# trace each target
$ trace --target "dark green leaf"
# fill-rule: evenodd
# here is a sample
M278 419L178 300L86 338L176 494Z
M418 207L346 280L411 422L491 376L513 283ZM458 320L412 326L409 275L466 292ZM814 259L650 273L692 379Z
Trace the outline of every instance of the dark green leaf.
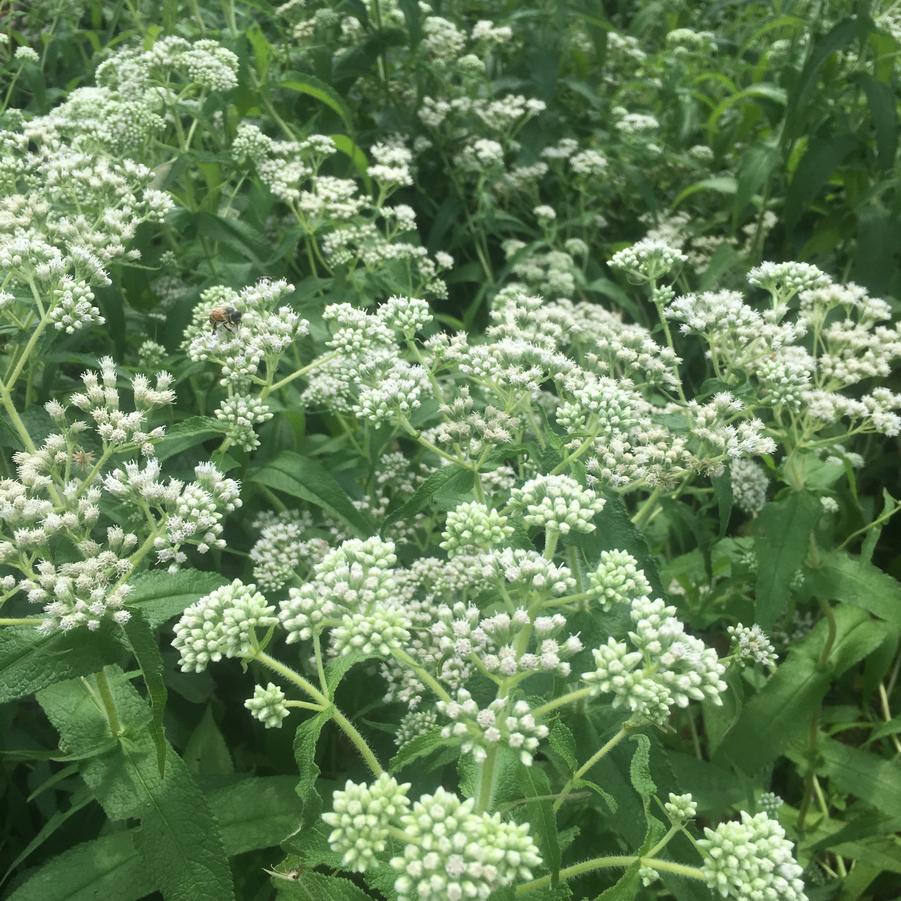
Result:
M755 522L755 551L758 563L756 594L756 620L766 629L770 629L784 608L789 596L791 580L800 568L807 554L809 538L821 510L819 501L807 492L797 492L782 500L768 503Z
M330 472L317 461L289 451L284 451L274 459L252 473L249 480L314 504L337 516L353 529L361 537L370 537L376 529L355 507L345 491Z
M157 760L161 776L163 775L166 757L166 740L163 722L167 699L167 690L164 679L164 663L153 632L140 612L136 612L126 624L124 630L127 642L141 670L151 707L152 715L150 731L157 753Z

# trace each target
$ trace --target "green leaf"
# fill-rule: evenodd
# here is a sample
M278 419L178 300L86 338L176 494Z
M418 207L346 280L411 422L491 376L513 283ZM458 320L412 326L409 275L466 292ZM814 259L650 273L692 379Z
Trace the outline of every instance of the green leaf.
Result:
M548 737L548 745L563 761L569 769L569 773L573 773L578 769L579 765L575 739L571 730L558 718L551 727Z
M436 493L445 490L462 493L469 492L474 482L472 470L453 464L440 468L429 476L416 490L412 496L396 509L388 513L384 520L383 530L389 525L399 520L411 518L426 508L432 501Z
M292 776L247 777L234 784L211 791L208 799L221 832L226 851L230 855L242 854L252 850L277 846L296 829L300 821L303 807L294 790L296 779Z
M402 746L391 760L389 766L389 772L397 773L417 760L430 755L436 750L446 747L448 740L441 738L441 728L437 728L416 737Z
M711 480L717 504L719 524L719 537L723 538L727 532L733 506L733 493L730 473L727 471Z
M316 505L338 517L353 529L359 537L369 537L376 531L372 524L355 507L345 491L330 472L317 461L290 451L283 451L274 459L250 474L249 481L269 487Z
M345 878L321 874L316 872L305 871L295 880L272 878L272 884L280 899L297 899L297 901L371 901L372 897Z
M657 789L650 770L650 739L646 735L639 733L630 737L636 746L630 765L630 779L633 786L642 799L646 812L649 808L651 799Z
M521 766L518 781L524 798L528 799L526 806L532 834L538 843L544 864L551 873L552 882L557 882L561 861L561 854L557 836L556 818L553 807L553 793L546 773L538 766Z
M159 888L150 877L135 843L138 829L116 833L77 845L41 866L9 898L18 901L98 901L136 901L152 894ZM286 776L249 778L211 792L208 800L221 831L227 854L235 855L262 848L274 847L297 827L301 805L293 791L294 778Z
M758 144L749 148L743 155L738 174L737 185L733 206L733 222L737 224L739 218L754 196L762 188L768 177L780 159L778 151L775 147L767 144Z
M208 777L233 774L234 766L229 749L215 721L211 707L207 706L199 723L190 736L184 750L183 759L190 770L200 776Z
M107 678L122 730L117 748L101 758L94 758L82 763L82 777L112 821L140 817L143 824L136 841L154 884L169 900L186 901L200 897L233 898L232 880L221 838L207 802L181 758L168 746L164 772L161 776L156 749L147 727L152 718L146 703L121 672L107 666ZM82 682L75 680L48 687L36 697L60 735L60 746L77 752L97 744L110 735L106 716Z
M809 582L812 592L818 597L832 599L855 605L896 626L901 628L901 583L872 564L841 551L834 551L823 559L820 565L810 571Z
M126 623L124 630L127 642L137 661L142 673L151 707L152 715L150 726L150 734L156 748L158 765L161 776L164 771L166 756L166 740L163 722L167 699L167 690L164 679L164 663L152 630L139 611Z
M81 629L63 633L57 632L47 635L32 627L25 626L3 627L0 631L0 704L33 694L55 683L99 671L107 664L118 660L123 656L117 627L108 622L103 622L98 630L91 632Z
M211 438L223 435L219 422L211 417L194 416L179 422L168 428L163 439L156 444L154 449L158 459L163 461L203 442Z
M821 621L779 667L757 695L745 704L740 718L719 747L713 761L720 765L730 760L749 776L758 773L780 756L798 736L806 735L811 718L820 705L832 680L874 650L881 642L883 629L863 612L852 607L840 607L835 610L836 636L829 659L831 666L819 667L818 659L827 639L827 622Z
M314 98L334 111L342 120L348 132L353 133L352 119L351 112L342 98L333 88L311 75L301 73L297 74L292 73L292 77L280 83L278 87L307 95Z
M8 897L8 901L99 901L137 901L152 894L156 887L146 873L143 862L135 849L133 834L127 831L111 834L73 847L44 864Z
M736 194L738 185L736 179L732 176L714 176L696 182L682 190L673 202L672 207L674 209L680 205L687 198L700 191L712 191L724 194Z
M806 492L797 492L782 500L768 503L755 521L755 551L758 563L756 594L756 620L764 628L769 630L782 611L789 597L791 580L800 568L808 551L809 537L821 511L818 499Z
M817 77L820 68L831 55L849 44L859 35L860 23L855 18L847 18L836 24L825 36L816 40L807 59L800 75L790 90L783 125L786 138L793 139L804 133L807 124L806 107L815 94Z
M616 883L599 895L596 901L634 901L642 885L639 873L640 865L637 861L628 867Z
M226 579L218 573L184 569L174 573L156 571L141 573L129 582L132 590L127 599L127 607L134 612L139 612L151 627L155 628L183 612L189 606L225 583Z
M866 73L861 73L859 78L869 104L875 132L879 167L884 170L889 170L894 163L898 145L898 115L895 95L889 86Z
M333 134L329 136L334 143L339 152L347 156L353 166L368 186L369 181L368 174L368 168L369 164L365 153L348 135L340 134Z
M798 165L785 199L784 214L785 226L790 229L798 223L834 170L858 144L857 136L845 134L834 138L817 140L812 143Z
M833 739L820 736L817 748L817 772L829 777L832 785L840 791L856 797L891 816L896 816L901 809L901 766L895 760L882 758L874 754L841 743ZM799 742L793 748L795 758L800 760L804 753L803 745Z
M322 728L331 718L329 711L322 711L304 721L296 729L293 746L294 755L300 777L295 789L296 793L306 805L308 801L315 792L315 783L321 773L316 762L316 748Z

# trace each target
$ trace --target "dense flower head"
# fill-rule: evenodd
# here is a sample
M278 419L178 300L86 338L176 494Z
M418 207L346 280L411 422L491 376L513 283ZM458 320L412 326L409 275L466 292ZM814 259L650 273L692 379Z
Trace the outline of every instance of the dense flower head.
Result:
M628 552L620 550L601 551L597 567L588 576L589 590L604 611L608 610L616 603L629 603L638 598L650 596L652 589L644 573L638 566L637 560Z
M596 670L583 675L583 679L600 693L612 694L614 707L624 706L637 716L655 722L664 722L673 706L686 707L690 702L708 699L717 704L723 703L720 697L727 687L722 677L725 669L712 648L707 648L701 640L686 633L683 623L676 617L676 609L659 599L640 597L631 603L631 617L634 624L628 643L610 637L606 643L593 651Z
M173 646L180 654L180 668L186 672L202 672L210 663L225 658L242 657L253 653L253 637L255 628L267 628L278 623L274 614L275 608L269 605L253 584L245 584L236 579L216 589L187 608L176 625Z
M504 823L498 814L475 814L473 798L464 801L440 787L433 794L422 796L401 818L401 826L407 838L403 853L390 860L390 866L399 874L393 887L402 901L462 901L469 898L487 899L494 890L517 881L527 881L541 860L527 824Z
M393 542L374 537L366 540L350 539L328 553L314 566L312 576L301 588L290 588L288 599L281 603L279 617L291 643L311 638L313 634L329 627L342 627L336 634L341 647L347 643L373 648L381 648L403 638L406 620L395 608L401 598L394 570L397 562Z
M406 796L410 787L409 783L400 784L392 777L383 772L372 784L357 784L347 780L345 788L334 792L331 812L323 814L323 819L332 829L328 842L336 852L341 853L344 866L356 871L363 872L375 865L386 848L390 827L409 807L409 801Z
M721 897L744 901L806 901L807 896L801 878L802 870L793 857L793 845L786 837L780 824L763 812L753 816L742 810L741 821L730 821L719 824L715 829L704 828L705 837L697 842L705 857L703 868L706 881L711 890Z
M622 270L632 279L638 282L655 281L686 260L687 256L678 249L656 239L645 239L615 253L608 263L612 268Z
M562 475L540 475L515 489L511 495L511 505L514 510L521 512L523 521L526 525L558 532L565 535L571 532L590 532L596 529L591 519L603 509L606 501L590 489L582 487L573 477Z
M281 688L270 681L265 687L261 685L255 686L253 696L245 701L244 705L251 713L253 717L263 723L266 728L278 728L282 725L282 721L290 714L285 702L285 695Z
M697 804L690 793L678 795L670 792L667 800L664 804L664 808L671 821L675 823L683 823L695 818L697 811Z
M441 545L452 556L464 550L487 549L504 544L514 531L506 516L482 503L472 501L461 504L449 512Z
M740 623L728 627L727 631L733 643L733 653L739 661L758 665L770 668L775 667L778 659L772 642L758 624L747 626Z

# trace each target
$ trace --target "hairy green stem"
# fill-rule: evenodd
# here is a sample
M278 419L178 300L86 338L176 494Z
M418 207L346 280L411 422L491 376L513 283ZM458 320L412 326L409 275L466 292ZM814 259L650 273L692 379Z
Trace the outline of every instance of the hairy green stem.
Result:
M629 728L625 725L581 766L577 769L558 796L553 806L554 812L559 809L574 789L579 780L622 741L629 733Z
M626 856L608 856L590 859L560 870L558 875L561 882L601 869L614 868L626 868L637 862L644 866L660 871L672 873L687 878L704 881L703 871L699 868L650 857ZM516 887L515 894L521 896L544 888L550 885L552 881L551 874Z
M95 674L95 679L100 697L106 714L111 733L115 738L122 734L122 729L115 702L109 682L104 671L102 670Z

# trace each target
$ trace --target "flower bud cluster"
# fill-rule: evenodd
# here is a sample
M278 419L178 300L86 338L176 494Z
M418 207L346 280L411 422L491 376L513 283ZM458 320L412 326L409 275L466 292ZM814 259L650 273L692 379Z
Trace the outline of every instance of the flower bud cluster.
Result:
M174 628L175 636L172 645L180 654L180 668L185 672L203 672L210 662L216 662L224 658L247 657L254 652L254 636L256 628L267 628L277 623L274 607L269 605L253 584L245 584L237 579L216 589L187 608Z
M725 671L714 650L706 647L701 640L686 633L683 625L676 616L676 609L658 599L637 598L630 607L635 630L629 633L629 643L610 638L606 644L593 651L596 669L582 678L599 693L612 694L614 707L625 707L637 716L658 723L664 722L673 706L686 707L692 701L709 700L721 705L721 694L727 687L722 678Z
M42 605L45 618L38 628L43 632L66 631L82 626L92 631L98 629L105 616L119 624L124 624L131 616L124 606L132 587L125 584L132 570L128 555L137 544L137 537L116 527L107 529L107 548L87 539L82 542L79 550L83 556L82 560L57 565L45 560L36 565L34 578L21 579L16 586L24 592L29 602Z
M527 881L542 861L527 824L504 823L499 814L475 813L473 799L463 800L441 788L411 804L407 796L410 784L400 784L384 773L372 785L359 785L348 781L343 789L333 793L333 811L323 815L324 821L332 828L329 843L349 869L364 872L378 866L391 841L402 845L400 853L390 858L389 865L398 874L393 887L400 901L463 901L467 899L486 899L495 891L515 882Z
M254 427L271 419L274 415L267 404L254 395L246 394L235 394L224 399L213 415L225 426L225 436L234 445L246 451L253 451L260 443Z
M245 701L244 705L251 713L253 717L263 723L266 728L280 728L283 721L289 714L289 710L286 704L285 695L281 688L270 681L265 687L259 685L255 686L253 696Z
M404 646L409 638L409 619L401 604L402 594L394 569L397 563L393 542L374 537L366 540L350 539L326 555L314 566L311 579L299 588L290 588L288 599L281 602L279 618L290 643L306 640L328 628L332 629L329 651L335 655L349 649L388 657L393 648Z
M697 804L690 793L679 795L673 793L669 793L668 800L663 804L667 815L673 823L681 824L686 822L695 818L697 811Z
M626 273L630 279L638 283L652 282L660 278L688 259L686 255L676 248L669 245L663 241L655 239L645 239L619 251L609 260L609 265Z
M605 500L590 489L584 488L572 477L564 475L540 475L513 490L510 503L513 510L521 513L525 524L566 535L573 531L588 533L596 528L590 520L604 508Z
M508 697L495 699L485 708L480 709L467 690L462 688L457 691L455 700L436 702L438 713L452 721L442 729L442 738L460 740L462 753L472 753L477 764L483 762L492 748L503 745L518 752L520 760L525 766L530 766L540 741L548 735L548 727L536 722L528 703L523 700L514 700Z
M454 556L462 551L469 552L480 550L487 550L500 545L504 545L513 533L513 528L509 525L507 517L482 503L473 501L460 504L448 514L441 547L448 551L449 556Z
M301 566L320 560L329 550L328 542L324 538L308 537L314 521L308 511L285 511L280 513L258 518L253 525L261 530L259 537L252 547L250 553L255 581L265 590L275 591L281 589L293 579Z
M769 668L774 668L778 660L773 643L759 625L746 626L739 624L728 627L727 631L733 643L732 653L740 662L754 664Z
M614 605L623 603L630 604L637 599L649 597L652 589L644 573L638 566L637 560L628 552L621 550L601 551L597 568L587 576L589 587L588 592L593 600L597 600L602 610L609 611Z
M739 901L750 898L766 901L806 901L807 897L801 877L802 869L793 858L793 843L788 840L781 825L763 812L753 816L742 810L741 822L731 821L722 823L714 829L704 828L705 837L697 842L705 857L703 869L707 884L718 896Z

